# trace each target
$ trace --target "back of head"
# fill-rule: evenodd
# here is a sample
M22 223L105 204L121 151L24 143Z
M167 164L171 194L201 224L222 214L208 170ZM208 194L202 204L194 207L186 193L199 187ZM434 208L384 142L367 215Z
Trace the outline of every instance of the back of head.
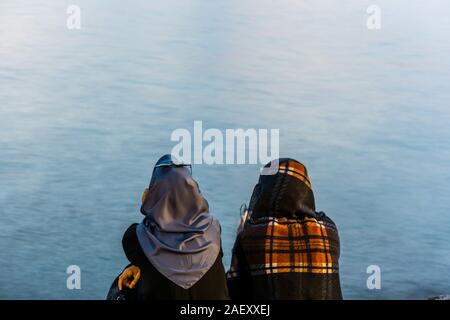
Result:
M218 222L209 212L208 203L201 193L197 182L193 179L189 165L185 165L175 161L170 155L164 155L155 165L149 187L143 196L141 211L145 216L144 220L137 226L137 235L141 248L153 266L168 279L185 289L189 288L197 282L213 265L220 251L220 226Z
M315 213L315 202L310 180L305 166L296 160L288 158L282 158L278 160L278 171L272 175L261 175L257 184L254 189L250 202L249 209L252 219L264 217L290 217L295 218L307 214ZM270 167L269 163L264 167Z
M141 207L141 211L147 218L150 223L154 223L158 228L167 232L183 232L186 228L190 230L193 227L199 227L199 223L204 222L204 218L210 216L207 215L209 208L208 203L201 193L198 185L192 176L190 165L182 164L169 155L164 155L155 165L147 194L143 198L143 202Z

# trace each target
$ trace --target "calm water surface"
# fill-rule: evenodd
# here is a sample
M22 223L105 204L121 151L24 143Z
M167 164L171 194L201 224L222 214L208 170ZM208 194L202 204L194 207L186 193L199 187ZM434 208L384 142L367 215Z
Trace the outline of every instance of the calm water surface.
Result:
M171 150L170 133L177 128L193 129L193 120L202 120L205 128L280 128L281 155L299 159L309 167L318 206L336 220L341 236L341 281L346 299L419 298L450 293L450 149L450 25L448 1L376 1L382 10L382 30L370 32L366 27L368 1L235 1L122 1L90 0L64 1L1 0L0 5L0 298L41 299L103 299L112 280L127 262L121 250L121 234L130 223L140 221L139 201L158 156ZM222 222L225 263L228 267L240 203L247 202L258 175L258 166L198 166L193 169L213 212ZM82 269L82 290L66 290L66 268L73 263ZM75 3L81 7L82 30L66 29L66 6ZM367 265L379 265L382 271L382 290L366 289Z

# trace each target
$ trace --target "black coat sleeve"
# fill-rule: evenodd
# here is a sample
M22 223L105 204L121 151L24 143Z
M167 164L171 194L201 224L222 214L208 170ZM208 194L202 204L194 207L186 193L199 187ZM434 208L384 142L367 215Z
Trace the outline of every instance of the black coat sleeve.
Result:
M137 266L141 266L147 263L147 259L145 255L142 250L137 237L136 231L137 223L130 226L125 232L122 239L122 244L124 252L126 256L130 263Z
M245 255L243 251L241 246L240 237L238 236L235 243L233 247L232 256L231 266L229 271L227 274L227 282L229 294L232 300L247 300L253 298L252 285L252 278L249 271L248 266L246 262Z

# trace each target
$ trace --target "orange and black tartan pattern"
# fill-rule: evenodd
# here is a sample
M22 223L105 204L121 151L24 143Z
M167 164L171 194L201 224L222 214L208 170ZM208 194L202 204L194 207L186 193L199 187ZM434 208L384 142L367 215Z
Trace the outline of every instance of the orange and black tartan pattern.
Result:
M261 218L256 222L249 220L238 237L237 246L234 250L228 278L237 278L242 271L254 275L295 272L300 273L308 273L323 274L338 273L339 243L339 237L336 227L333 222L322 213L318 213L318 217L305 217L301 219L289 220L285 218ZM237 261L245 257L244 261Z
M310 190L311 188L311 183L306 169L302 164L295 161L288 161L287 163L283 163L279 165L278 172L279 173L288 175L298 179L305 183L308 187Z

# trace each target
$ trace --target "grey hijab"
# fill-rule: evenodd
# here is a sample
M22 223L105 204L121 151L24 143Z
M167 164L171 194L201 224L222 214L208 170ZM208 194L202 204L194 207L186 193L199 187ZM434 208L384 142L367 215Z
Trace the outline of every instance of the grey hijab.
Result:
M167 155L159 160L154 169L148 195L142 204L141 211L145 216L144 220L137 226L137 236L142 249L146 256L154 267L167 278L184 289L190 288L210 269L215 262L220 252L220 226L218 222L209 212L209 207L207 202L203 197L196 182L193 178L189 169L185 166L175 164L171 156Z

